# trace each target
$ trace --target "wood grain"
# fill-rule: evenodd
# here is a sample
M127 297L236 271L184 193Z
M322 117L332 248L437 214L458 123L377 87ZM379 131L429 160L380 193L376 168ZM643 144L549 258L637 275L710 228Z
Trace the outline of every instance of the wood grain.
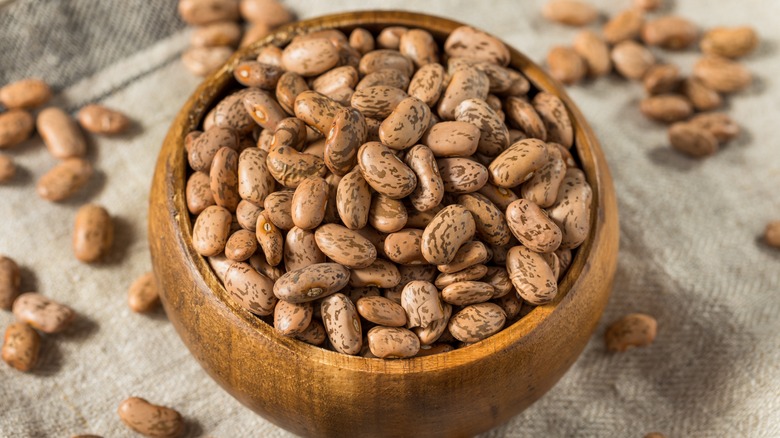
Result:
M569 109L575 129L578 156L594 192L591 234L577 254L554 302L534 309L527 317L488 339L471 346L443 354L404 360L382 360L342 355L278 335L273 328L233 303L206 261L194 251L190 236L192 227L184 197L186 162L183 143L186 133L198 126L212 104L235 87L231 73L238 60L268 43L283 44L300 32L326 28L350 29L359 26L375 31L392 24L427 29L441 42L460 23L426 15L405 12L385 11L338 14L296 23L235 54L226 65L207 79L181 109L163 144L156 167L150 199L149 234L153 263L165 310L185 344L207 372L234 397L270 421L297 434L307 436L343 436L350 433L365 436L471 436L500 425L530 405L554 385L579 356L595 328L608 299L616 266L619 233L616 201L610 173L593 132L560 85L518 51L511 49L511 64L523 72L536 87L560 96Z

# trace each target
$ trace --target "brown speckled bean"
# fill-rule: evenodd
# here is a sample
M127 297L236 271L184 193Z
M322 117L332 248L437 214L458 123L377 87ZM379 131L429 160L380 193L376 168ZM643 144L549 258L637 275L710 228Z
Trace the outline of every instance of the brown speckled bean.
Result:
M460 281L449 285L444 288L441 293L442 300L453 305L464 306L485 302L491 299L495 292L493 286L487 283L478 281Z
M452 312L452 305L443 302L441 303L444 313L443 317L432 322L425 327L415 327L412 329L419 339L422 345L429 345L439 340L447 328Z
M394 287L400 283L400 273L396 265L386 260L377 258L369 267L352 269L349 281L350 286L355 287L376 286L382 288L390 288Z
M37 107L44 104L51 98L52 92L48 84L42 80L34 78L27 78L7 84L0 89L0 103L7 108L11 110L16 109L29 109Z
M490 336L502 329L506 320L506 314L499 306L493 303L481 303L465 307L451 318L448 327L451 334L459 341L472 343L477 342Z
M140 313L145 313L151 311L159 305L159 295L156 280L153 272L147 272L133 281L128 291L128 306L133 312Z
M432 265L400 265L398 267L401 278L399 284L392 288L388 288L384 290L385 293L390 292L393 298L397 298L397 302L400 304L401 293L406 284L411 281L418 280L432 283L438 274L436 267ZM384 295L389 298L391 296Z
M256 88L248 88L241 94L236 111L243 112L240 118L240 125L233 128L246 133L246 129L239 129L247 124L247 117L249 117L249 122L255 123L267 129L274 131L281 120L285 119L287 115L283 109L272 96L269 92ZM238 118L238 114L234 117Z
M419 229L408 228L389 234L384 243L384 253L390 260L401 265L417 265L427 263L422 254L421 245L423 230Z
M417 184L416 174L396 156L391 149L378 142L369 142L360 147L358 154L358 163L362 174L364 178L374 190L393 199L400 199L407 196L413 192Z
M415 174L417 178L417 185L415 189L409 196L412 206L419 211L428 211L434 208L440 204L444 195L444 184L442 180L436 160L432 151L424 145L416 145L407 151L405 161Z
M208 174L199 171L193 173L188 179L185 192L189 212L194 215L198 215L207 207L216 204L210 188L210 179Z
M381 119L382 120L389 116L393 111L404 99L408 98L407 93L401 89L384 85L378 85L358 90L352 95L351 102L351 106L359 111L367 118Z
M264 204L264 211L268 216L269 220L277 227L284 230L289 230L295 226L292 218L291 207L294 191L290 190L281 190L269 194L265 199Z
M489 268L482 264L476 264L456 272L448 273L442 273L438 275L434 283L438 289L442 289L456 282L478 280L485 276Z
M249 264L242 262L234 262L226 271L224 280L225 288L230 296L240 305L248 311L254 314L262 316L270 315L273 311L276 304L277 300L273 293L274 283L271 279L257 271Z
M324 328L322 324L318 321L313 319L309 325L301 334L292 335L297 339L312 345L320 345L324 343L327 336Z
M611 351L623 352L632 347L643 347L652 344L656 336L657 328L657 323L655 319L649 315L637 313L627 315L613 323L608 327L605 335L606 348Z
M499 40L491 35L470 26L460 26L450 33L444 45L444 51L450 57L466 57L481 61L484 61L504 66L508 65L510 58L510 54L508 48Z
M407 283L404 287L401 294L401 305L406 312L408 321L407 328L422 327L428 327L432 323L445 317L445 311L441 302L438 291L434 285L427 281L414 280Z
M76 123L64 110L54 107L49 107L40 112L38 115L36 123L37 130L44 142L50 154L56 158L63 159L77 157L83 157L86 153L86 142L80 129Z
M562 240L559 248L566 249L572 249L581 245L588 236L590 229L590 219L592 195L592 189L585 179L584 173L578 169L574 168L568 170L559 190L557 202L547 210L550 217L562 232Z
M441 64L427 64L419 69L414 75L408 85L408 91L410 96L414 96L427 104L428 106L433 107L439 99L447 84L445 81L446 76L446 72L444 68Z
M336 293L323 299L321 305L321 310L323 322L329 339L333 348L338 352L353 355L359 353L362 347L362 334L360 320L354 305L347 296L340 293Z
M355 49L362 55L371 51L375 49L375 41L373 35L367 30L363 28L356 28L350 33L349 40L349 45Z
M380 141L385 145L393 149L402 150L412 146L420 139L429 126L431 118L430 108L422 101L414 97L408 97L400 102L382 123L379 129L379 133Z
M562 238L562 233L558 226L547 215L538 205L525 199L519 199L508 206L506 213L506 221L512 233L523 245L536 252L541 253L549 253L555 251L560 245Z
M105 256L112 246L114 239L114 226L111 217L104 207L94 204L88 204L80 208L76 215L72 241L72 245L75 257L80 261L89 263L94 262Z
M238 193L241 199L249 201L257 205L262 205L267 196L274 191L275 181L268 168L266 162L268 153L256 147L251 147L242 151L238 159L237 178L238 176Z
M567 111L562 101L556 96L552 94L544 92L540 92L534 97L533 102L534 108L544 123L547 133L547 141L559 143L567 148L571 148L574 140L574 135L572 125Z
M412 331L399 327L389 327L377 326L370 329L367 335L369 347L372 353L379 358L406 358L415 356L418 352L420 348L420 340Z
M238 137L233 129L228 128L224 128L213 126L200 135L192 139L188 151L188 161L190 165L194 170L208 173L212 164L214 157L221 148L225 147L238 150Z
M22 294L17 297L13 304L12 310L15 318L45 333L58 333L65 329L72 321L76 315L74 311L69 307L56 302L40 294L33 292L28 292Z
M473 154L477 151L477 147L480 141L480 130L477 125L464 121L447 121L434 124L424 135L422 142L430 148L437 157L446 157L469 156Z
M32 328L28 325L22 322L10 323L5 332L4 341L2 347L2 360L12 367L20 371L25 372L30 371L36 364L38 359L40 347L40 335Z
M356 165L358 148L367 141L368 131L365 118L357 109L344 107L338 110L334 116L333 123L327 134L325 145L324 158L326 166L334 173L341 176L345 175Z
M447 273L452 273L460 271L476 264L486 263L492 255L488 247L482 241L470 241L465 243L460 247L451 261L447 264L441 264L437 267L440 272Z
M339 215L344 225L351 229L359 229L364 227L368 223L369 211L371 203L371 194L369 186L363 177L358 167L356 167L340 180L338 185L336 203Z
M326 135L331 127L337 111L344 106L330 98L314 91L307 90L301 92L296 96L294 104L294 110L295 116L302 120L309 126L313 128L321 134Z
M315 232L315 237L317 245L322 252L333 261L341 264L350 268L365 268L372 264L376 259L377 251L373 244L367 239L356 232L338 224L326 224L319 227Z
M354 88L359 80L359 74L356 68L349 65L334 68L324 73L316 78L312 81L312 89L317 92L333 98L333 93L344 88Z
M486 197L479 193L471 193L458 196L457 202L469 211L472 215L475 221L477 235L486 243L499 246L506 245L509 241L511 236L504 213L493 203Z
M529 137L545 141L547 136L547 132L545 124L536 110L527 100L509 96L505 102L505 111L510 120Z
M339 53L337 47L325 38L315 38L313 39L304 39L291 42L282 52L282 64L285 70L293 72L305 77L318 75L336 66L339 61Z
M455 120L455 110L462 101L469 99L478 99L485 100L489 93L489 79L484 73L474 68L464 68L454 72L438 104L438 115L444 120Z
M184 421L179 412L167 407L155 405L150 403L144 399L136 397L130 397L120 404L117 412L121 420L130 428L135 431L148 437L157 438L175 438L180 436L184 433L185 427Z
M494 290L493 298L499 298L504 296L509 293L515 291L506 269L502 267L496 267L492 266L487 268L487 271L481 280L493 286Z
M223 251L229 235L232 216L228 210L222 207L214 205L206 208L196 219L193 228L193 245L198 253L207 257L217 255Z
M496 156L502 152L509 144L509 138L508 129L496 111L491 108L485 100L481 99L466 99L458 104L454 112L454 118L458 121L471 123L480 129L480 135L477 151L491 157Z
M295 188L304 180L309 177L316 176L325 176L327 169L323 159L313 155L301 153L289 146L282 146L280 147L272 148L267 157L266 161L269 171L276 181L288 188Z
M0 149L10 148L24 141L30 137L34 129L35 122L31 114L26 111L17 109L13 109L0 114Z
M264 256L262 256L259 254L254 254L248 261L251 266L256 270L267 277L274 281L278 280L285 272L282 268L268 264Z
M0 255L0 308L8 310L11 309L14 299L19 295L21 282L21 272L17 263L12 259L6 256Z
M723 142L729 141L739 135L740 131L739 125L725 113L710 112L712 113L705 113L694 116L689 122L692 125L710 132L718 141Z
M359 66L359 72L366 75L382 69L396 69L410 77L415 69L411 60L397 51L393 50L379 49L367 53L360 59Z
M302 228L294 227L286 234L285 240L284 253L284 263L286 271L292 271L314 264L326 262L326 256L319 248L316 242L314 232L301 229Z
M87 131L98 134L117 134L126 130L130 122L128 118L122 113L116 110L97 104L91 104L83 107L78 113L77 118L80 125Z
M518 199L518 196L512 191L502 187L499 187L489 182L488 182L477 192L482 195L503 211L506 210L507 206L512 202Z
M481 188L487 183L489 177L488 168L470 158L460 157L452 157L450 158L441 158L436 160L443 184L444 189L446 192L458 194L475 192Z
M313 308L311 303L290 303L283 300L279 300L276 305L274 312L274 327L281 334L287 336L299 335L305 332L312 322Z
M552 146L548 144L548 162L534 172L532 177L521 186L521 193L523 198L533 202L543 208L547 208L554 204L557 196L558 190L565 176L567 166L561 155L562 146Z
M260 246L265 256L266 260L271 266L275 266L279 264L283 257L283 249L284 241L281 231L274 225L269 216L268 210L264 210L258 217L255 233Z
M225 248L225 254L228 259L236 261L244 261L250 258L256 251L258 243L254 232L246 229L240 229L232 234L228 239Z
M405 325L407 320L405 311L401 305L382 296L366 296L357 300L356 305L358 313L364 318L369 321L382 326L393 327L401 327Z
M219 102L214 109L214 126L233 129L238 133L242 135L251 133L257 124L253 117L250 113L253 109L247 107L244 101L245 96L253 97L261 94L267 96L262 90L256 89L243 89L225 97ZM266 103L272 100L268 99Z
M438 62L438 46L430 33L421 29L411 29L401 35L398 49L401 54L412 60L416 67L420 67L429 64Z
M500 306L506 315L508 320L511 320L517 317L522 311L524 306L527 306L514 290L513 285L511 292L499 297L495 301L495 303Z
M400 71L395 69L381 69L367 75L356 85L355 89L356 91L375 86L387 86L405 90L409 87L410 82L410 78Z
M196 27L190 37L190 44L194 47L200 47L237 46L241 39L242 28L237 23L228 21L218 22L203 26Z
M233 76L239 83L247 87L255 87L266 90L274 91L281 75L285 72L282 68L272 65L250 60L245 60L238 63L233 70Z
M511 280L518 294L525 300L534 305L543 305L551 302L557 294L558 290L556 278L552 270L545 260L543 256L522 246L515 246L508 252L506 266Z
M546 164L549 159L549 155L545 143L536 139L524 139L512 145L498 156L489 166L490 175L492 183L499 187L508 188L513 188L528 180L532 177L532 173Z
M393 199L379 193L373 195L369 210L368 219L369 224L377 230L384 233L392 233L398 231L406 226L408 215L407 210L403 203L399 200Z
M291 115L295 114L295 103L297 96L310 89L305 79L299 75L293 72L285 72L278 80L275 93L277 101L287 114Z
M234 149L227 147L223 147L217 151L212 162L209 174L210 178L210 187L216 204L225 208L232 212L236 210L240 197L238 191L238 178L237 174L238 166L238 153Z
M289 271L277 280L273 287L276 297L292 303L300 303L312 301L339 291L345 287L350 279L350 271L342 265L335 263L317 263L293 271Z
M438 265L450 263L454 258L461 245L470 240L475 233L475 222L470 212L460 205L449 205L441 210L424 229L422 247L423 256L429 263Z
M316 176L304 179L298 186L295 191L291 201L291 215L294 225L305 230L310 230L315 228L321 223L324 218L328 197L328 185L324 178Z

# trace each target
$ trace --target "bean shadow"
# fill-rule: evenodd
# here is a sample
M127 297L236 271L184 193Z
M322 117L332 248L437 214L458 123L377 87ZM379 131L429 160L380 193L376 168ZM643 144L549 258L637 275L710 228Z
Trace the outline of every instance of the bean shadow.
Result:
M133 223L121 216L112 216L112 220L114 227L114 241L112 246L108 253L100 262L100 265L107 266L117 266L126 262L128 255L129 257L130 248L134 242L137 234Z
M187 438L194 438L203 436L204 430L202 424L196 419L191 417L185 416L184 419L184 426L185 432L183 436Z
M773 57L777 53L778 45L776 41L767 39L762 39L759 44L757 48L753 53L748 56L747 60L756 60Z
M105 186L107 179L105 173L101 170L95 168L94 172L86 186L80 190L73 196L62 202L63 205L74 207L79 207L84 205L101 193ZM94 165L95 160L91 159L88 160Z
M85 314L77 312L76 318L73 321L64 331L57 334L57 337L63 340L71 342L81 343L94 335L99 329L97 322Z
M780 262L780 249L770 246L766 241L762 233L758 235L757 234L754 240L760 251L764 254L772 258L776 261Z
M30 187L33 183L33 177L31 172L25 167L19 165L15 160L15 172L13 177L9 180L1 184L0 183L0 187L5 187L14 188L18 189L24 187Z
M145 313L139 314L138 313L139 317L144 317L156 321L167 321L168 319L164 309L162 305L158 304L155 308Z
M58 344L59 340L59 335L50 335L42 334L41 339L38 362L35 367L31 370L31 374L42 377L55 375L59 372L63 364L63 354Z
M34 271L27 267L23 265L19 267L20 271L20 291L23 293L33 291L38 291L38 282L37 277Z
M675 150L669 145L658 146L648 151L647 156L653 164L663 167L671 168L677 171L685 172L693 169L701 165L701 159L689 157L682 153Z

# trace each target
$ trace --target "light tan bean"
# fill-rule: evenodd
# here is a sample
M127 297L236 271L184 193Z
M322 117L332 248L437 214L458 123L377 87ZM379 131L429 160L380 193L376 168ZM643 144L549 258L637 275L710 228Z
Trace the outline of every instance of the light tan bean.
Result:
M88 204L80 208L76 215L72 241L72 245L75 257L80 261L89 263L94 262L105 256L112 246L114 239L114 226L111 217L104 207L94 204Z
M506 267L510 278L517 292L521 298L534 305L543 305L549 303L556 297L558 289L555 275L543 256L523 246L514 246L507 255Z
M478 281L461 281L448 285L441 292L442 300L453 305L464 306L486 302L492 298L494 294L494 287L487 283Z
M416 145L407 151L405 161L408 166L416 175L417 183L415 190L408 196L414 208L419 211L428 211L434 208L440 204L443 198L445 190L443 181L434 154L429 148L424 145Z
M412 60L416 67L420 67L429 64L434 63L438 61L438 47L432 35L427 31L420 29L412 29L401 35L398 49L402 55L406 56Z
M680 122L672 125L668 131L668 138L673 148L690 156L696 158L702 158L714 154L719 150L718 139L708 130L689 122Z
M87 131L98 134L118 134L124 132L128 127L130 122L127 116L116 110L97 104L91 104L83 107L78 113L77 117L80 125Z
M200 254L207 257L217 255L223 251L229 235L232 216L228 210L222 207L214 205L206 208L197 218L193 227L193 245L196 251Z
M519 199L508 206L506 214L506 221L514 236L524 245L535 252L542 253L549 253L555 251L561 243L562 237L561 231L557 226L538 205L525 199Z
M693 75L700 80L707 86L716 91L724 93L730 93L740 91L748 87L752 82L752 76L749 70L742 65L734 61L717 56L707 55L700 59L694 64L693 71Z
M364 268L356 268L351 270L349 281L350 286L355 287L376 286L382 288L391 288L397 286L400 282L400 273L396 265L386 260L377 258L372 264Z
M521 193L523 198L538 205L543 208L549 207L555 203L560 185L564 179L567 166L561 155L561 151L563 147L552 146L548 143L548 159L547 163L533 173L533 176L521 186Z
M340 293L336 293L323 299L321 305L321 311L324 325L332 346L338 352L353 355L359 353L362 347L362 334L360 320L354 305L347 296Z
M210 178L210 187L216 204L225 208L232 212L236 210L240 197L238 191L238 154L235 150L228 147L224 147L218 150L212 161L209 174Z
M153 272L147 272L133 281L128 291L128 306L133 312L140 313L145 313L151 311L159 305L159 295L156 280Z
M422 249L423 255L429 263L438 265L450 263L461 246L472 238L476 229L474 220L470 212L460 205L449 205L440 211L425 228L423 235Z
M27 292L18 296L13 304L12 310L15 318L45 333L57 333L62 331L69 326L76 315L74 311L69 307L56 302L37 293L33 292Z
M0 255L0 308L3 309L10 310L15 299L20 294L21 278L21 272L17 263L12 259L6 256Z
M256 225L256 236L260 246L264 253L267 261L271 266L275 266L279 264L283 257L283 246L284 242L283 237L279 229L271 222L268 210L264 210L258 217L258 221Z
M574 84L580 81L585 77L588 67L586 61L577 51L570 47L566 46L554 46L548 53L546 60L547 65L551 76L564 84L569 85Z
M429 126L431 118L430 108L422 101L414 97L409 97L399 102L392 112L381 124L379 130L379 135L381 143L393 149L402 150L412 146L420 139Z
M349 42L350 46L357 50L362 56L371 51L375 49L375 41L373 35L367 30L363 28L356 28L350 33Z
M275 297L293 303L299 303L308 302L338 292L348 284L350 277L350 271L342 265L335 263L319 263L306 266L296 270L287 272L275 282L273 288Z
M647 48L632 40L625 40L614 46L610 55L611 59L616 70L623 76L629 79L640 80L655 62L655 57Z
M119 406L117 411L120 418L129 428L148 437L159 438L175 438L181 436L185 430L185 423L180 413L173 409L167 407L155 405L150 403L144 399L136 397L130 397L122 402Z
M356 232L338 224L326 224L319 227L315 232L315 237L318 248L328 257L335 262L339 263L350 268L365 268L371 265L376 259L377 251L373 244L367 239Z
M632 347L644 347L652 344L656 336L657 328L657 323L655 319L649 315L638 313L629 314L618 320L609 326L605 334L605 340L607 349L611 351L623 352Z
M441 303L444 313L443 317L432 322L425 327L415 327L412 329L419 339L422 345L428 345L432 344L441 338L443 334L447 331L447 327L452 314L452 307L449 303Z
M294 16L282 3L277 0L240 0L240 12L242 17L247 21L256 24L261 24L266 25L272 28L288 23L294 20Z
M357 90L352 96L351 101L351 106L359 111L367 118L383 119L387 118L400 103L408 97L407 93L401 89L384 85L378 85Z
M645 90L648 95L655 95L672 93L676 91L680 86L681 81L679 68L675 65L671 64L658 64L649 68L643 79L643 83Z
M267 129L276 130L279 123L286 118L286 114L283 109L276 101L269 92L256 88L246 88L240 97L240 106L237 111L244 110L240 117L240 121L233 124L238 125L234 128L239 130L249 122L255 123ZM273 89L269 84L268 88Z
M338 110L334 116L333 123L327 134L325 145L324 160L327 167L334 173L341 176L346 175L357 163L357 152L359 147L366 142L368 131L365 118L357 109L344 107Z
M369 186L363 177L358 167L356 167L341 179L338 185L336 203L339 215L344 225L351 229L359 229L364 227L368 223L370 204L371 206L371 194Z
M682 84L681 91L697 111L707 111L716 109L723 105L723 101L719 93L706 85L700 80L696 78L687 78Z
M588 30L580 32L575 38L573 45L574 50L580 55L587 65L587 70L589 75L595 77L606 75L610 72L612 67L607 43L595 32Z
M544 6L542 10L542 15L548 20L571 26L584 26L596 20L599 15L598 10L590 4L579 0L549 0Z
M546 164L549 159L547 148L545 143L536 139L524 139L512 145L498 156L489 166L491 180L496 186L506 188L513 188L528 180L532 177L532 173L539 169Z
M244 261L250 258L256 251L258 243L254 232L246 229L240 229L231 235L226 243L225 250L225 254L228 259L236 261Z
M708 131L720 142L725 142L730 140L739 135L740 131L739 125L725 113L705 113L696 115L690 120L690 124Z
M420 346L420 340L413 332L404 328L376 326L370 329L367 334L369 347L372 353L379 358L406 358L415 356L419 352Z
M31 109L44 104L51 98L52 93L48 84L42 80L34 78L27 78L6 85L0 88L0 103L9 110L18 109Z
M218 22L195 28L190 38L190 42L191 46L196 47L237 46L241 39L242 28L236 23L228 21Z
M434 283L438 289L442 289L456 282L478 280L485 276L488 271L488 267L482 264L476 264L456 272L448 273L440 273L437 277Z
M665 94L655 96L647 97L640 102L640 111L647 117L654 120L666 123L671 123L687 119L693 112L693 108L688 99L683 96L676 94Z
M269 194L264 201L264 210L268 216L269 220L277 227L284 230L288 230L294 227L294 223L292 219L291 210L292 199L295 191L287 190L283 190Z
M397 50L399 49L401 37L408 31L408 28L403 26L388 26L381 30L376 40L378 47L384 49Z
M310 230L315 228L323 221L328 198L328 184L322 177L316 176L304 179L296 189L291 202L291 215L294 225L305 230Z
M18 109L13 109L0 114L0 149L10 148L28 139L34 130L35 122L31 114L26 111Z
M445 42L444 47L445 53L450 57L467 57L481 61L485 61L504 66L508 65L510 58L510 54L508 48L499 40L491 35L469 26L461 26L452 31Z
M567 110L560 98L552 94L544 92L540 92L534 97L533 102L534 108L544 123L547 133L547 141L558 143L568 148L572 147L574 140L574 135L571 121Z
M277 331L286 336L294 336L304 333L312 322L313 308L311 303L290 303L283 300L279 300L276 305L274 312L274 326Z
M41 136L50 154L56 158L63 159L77 157L83 157L86 153L86 142L82 133L75 121L62 109L54 107L49 107L39 113L36 123L37 131Z
M700 48L703 53L710 55L714 55L729 58L739 58L747 55L755 50L759 43L759 39L755 30L749 26L739 26L737 27L716 27L709 30L705 33L700 42Z
M294 72L302 76L315 76L321 74L337 65L339 61L339 53L337 48L331 42L324 38L299 40L291 42L283 51L282 56L282 64L285 70Z
M474 265L485 263L490 259L491 255L490 251L486 245L480 241L470 241L463 244L458 250L452 261L446 264L441 264L437 267L440 272L447 273L452 273L460 271Z
M509 277L509 275L506 269L502 267L491 267L493 266L487 268L487 272L482 278L483 281L493 286L494 290L493 298L500 298L514 291L514 287Z
M197 76L206 76L215 71L227 61L233 52L233 48L225 45L220 46L202 47L191 47L182 53L181 61L188 70L193 74Z
M12 367L20 371L25 372L32 370L35 366L38 360L40 345L40 335L33 328L22 322L14 322L9 325L6 330L2 347L2 360Z
M242 151L238 159L237 175L238 181L238 194L242 199L253 203L257 205L262 205L267 197L274 191L275 183L275 179L268 169L266 161L268 154L267 152L255 147L251 147Z
M251 60L244 60L237 64L233 71L234 78L241 84L247 87L256 87L264 90L275 91L278 82L284 70L280 67Z
M256 270L249 264L242 262L234 262L228 269L225 274L224 284L229 295L240 305L248 311L254 314L262 316L270 315L274 310L277 300L273 292L274 282L269 278Z
M228 268L235 262L231 260L226 258L223 253L218 255L209 257L207 259L215 275L224 283L225 275ZM259 258L258 256L253 256L253 260Z
M451 78L438 104L438 115L444 120L455 120L455 110L462 101L469 99L478 99L485 100L489 93L489 88L490 84L487 75L475 68L464 68L458 70L452 74Z
M401 201L386 196L379 193L375 193L372 198L368 214L368 223L377 230L386 233L393 233L403 228L406 224L408 217L407 209Z
M545 124L532 105L525 100L517 97L509 96L505 102L505 109L510 121L519 127L529 137L545 141L547 134Z
M371 322L382 326L393 327L401 327L405 325L407 320L405 311L401 305L382 296L366 296L357 300L356 305L358 313L364 318Z
M369 74L364 77L360 81L355 87L355 90L361 90L375 86L387 86L405 90L409 88L410 78L400 71L395 69L382 69Z
M193 139L188 150L188 161L193 170L209 173L214 157L221 148L225 147L238 150L238 137L236 133L233 129L214 126L207 130L202 134Z
M632 40L638 37L644 24L644 14L642 10L638 8L627 9L613 16L604 26L602 33L607 43L614 45L627 40Z
M505 188L497 186L488 181L478 192L484 196L494 204L501 210L504 211L510 203L518 199L518 196L512 191ZM555 194L557 196L557 189Z
M506 314L499 306L493 303L480 303L465 307L451 318L448 325L449 331L456 339L462 342L477 342L490 336L502 329L506 320Z
M475 153L479 144L480 136L480 128L473 124L465 121L447 121L434 124L431 128L427 130L423 137L422 142L430 148L437 157L469 156Z
M394 262L403 265L415 265L428 263L422 255L421 245L423 230L408 228L389 234L384 243L384 252L389 259Z
M393 50L381 49L366 53L359 61L359 70L361 74L366 75L382 69L396 69L410 77L415 69L411 60L397 51Z
M378 142L369 142L360 147L358 154L358 162L361 173L365 179L374 190L393 199L400 199L409 195L413 192L417 184L416 174L407 166L387 147Z
M659 46L667 49L676 50L681 50L693 44L697 39L699 32L697 26L690 21L681 17L670 15L666 15L647 22L644 25L641 32L641 37L645 44L652 46Z
M569 169L561 185L556 203L547 210L550 217L562 232L561 249L572 249L581 245L587 237L590 231L590 219L592 195L592 189L585 179L583 172L578 169Z
M421 327L425 328L435 321L442 319L445 315L445 310L440 300L438 291L432 283L425 281L414 280L407 283L404 287L401 294L401 305L406 312L408 321L407 328Z

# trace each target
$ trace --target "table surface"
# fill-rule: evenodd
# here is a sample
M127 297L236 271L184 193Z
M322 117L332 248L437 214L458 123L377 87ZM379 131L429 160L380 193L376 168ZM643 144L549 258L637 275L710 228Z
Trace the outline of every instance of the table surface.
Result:
M656 430L673 437L780 437L780 253L759 241L765 223L780 216L780 152L775 131L780 105L777 83L780 2L768 0L721 2L686 0L669 9L705 27L752 24L763 38L760 48L743 62L755 74L752 87L727 99L727 111L745 130L711 159L691 160L669 149L664 127L643 118L638 109L642 86L612 76L569 88L570 94L588 117L603 146L615 178L621 218L621 249L613 295L598 329L583 354L560 383L532 407L484 437L639 437ZM14 183L0 187L0 252L16 259L23 268L23 289L41 292L73 307L80 315L74 326L63 334L44 337L40 366L28 375L0 365L0 436L68 436L86 432L115 437L135 436L121 424L115 412L121 400L132 395L177 408L187 419L189 436L290 436L245 408L215 385L188 353L162 311L149 315L132 314L126 304L126 289L135 278L150 269L146 231L147 193L159 146L175 113L200 81L187 72L178 59L188 43L189 31L176 19L174 2L64 0L57 2L2 0L0 4L0 85L27 76L43 77L58 90L53 103L75 111L86 103L99 102L126 112L135 122L129 133L113 138L91 137L89 155L98 172L84 192L62 204L47 203L35 196L35 181L55 163L37 138L9 151L21 168ZM340 11L377 8L415 10L464 21L492 32L540 63L553 44L570 45L577 30L546 22L539 12L544 1L486 1L334 0L327 2L285 1L302 18ZM70 238L75 210L86 202L102 203L116 219L116 245L107 261L92 266L79 263L71 255ZM607 323L633 311L654 315L660 324L655 345L621 354L607 353L601 338ZM697 52L658 53L659 57L689 73ZM607 15L628 7L631 0L591 1ZM0 328L12 322L11 312L0 312Z

